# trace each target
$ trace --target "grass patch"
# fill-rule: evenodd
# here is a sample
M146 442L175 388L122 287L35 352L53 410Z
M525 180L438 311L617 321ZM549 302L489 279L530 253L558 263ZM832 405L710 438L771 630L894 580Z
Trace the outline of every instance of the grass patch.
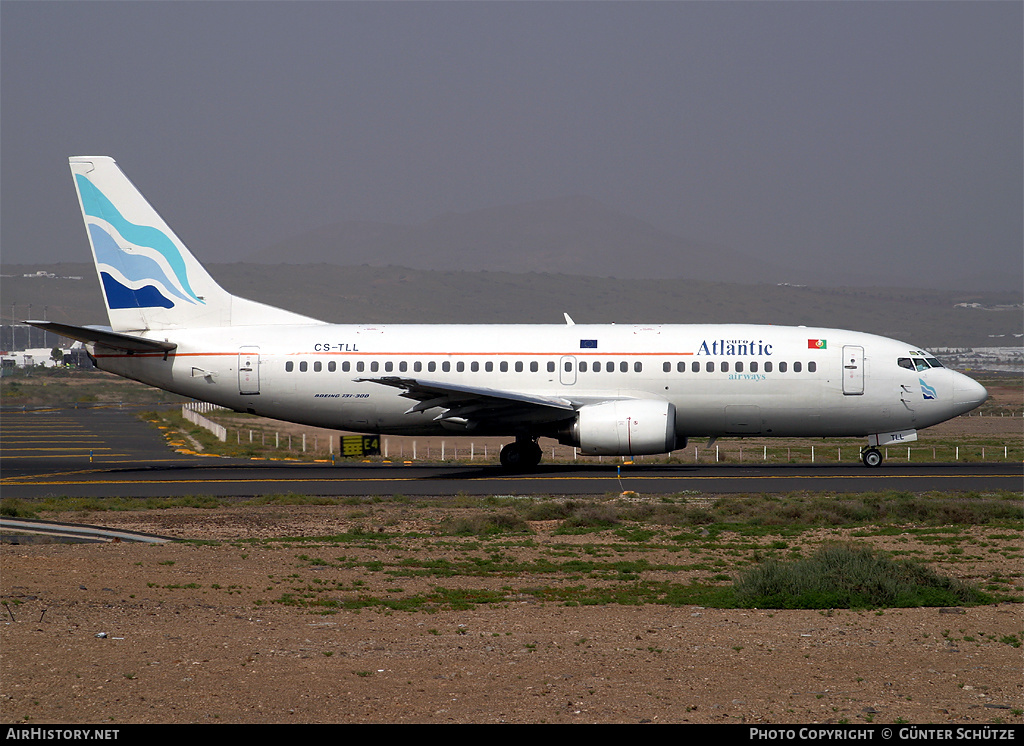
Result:
M284 516L288 505L330 506L332 533L260 535L219 542L245 562L249 551L273 552L280 558L263 591L258 591L251 603L296 606L318 615L373 608L382 612L467 608L475 605L529 602L577 606L611 604L765 608L878 608L912 606L957 606L1022 600L1018 575L984 567L988 559L1020 561L1022 533L1020 493L914 494L887 490L875 493L706 496L683 494L644 501L619 497L573 498L476 497L460 494L425 501L403 497L326 498L284 494L245 500L208 497L144 499L84 499L0 500L0 514L42 517L55 514L132 510L261 508ZM942 577L942 568L955 568L957 576L975 579L976 587ZM203 593L239 593L222 583L204 584ZM886 552L872 551L871 544L885 542ZM102 516L87 515L85 522L102 522Z
M825 547L806 559L789 562L770 561L745 573L733 586L737 604L747 608L820 609L839 608L860 609L971 605L991 602L987 595L963 582L941 576L923 565L907 560L894 560L867 547L844 544Z
M502 512L494 514L480 513L467 516L454 517L445 522L444 527L445 532L457 536L491 536L503 534L529 534L530 530L524 518L511 512Z

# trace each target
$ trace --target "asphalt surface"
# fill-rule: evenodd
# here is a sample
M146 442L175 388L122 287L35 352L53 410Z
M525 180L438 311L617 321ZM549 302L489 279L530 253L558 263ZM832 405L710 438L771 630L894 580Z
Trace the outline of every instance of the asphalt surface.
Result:
M990 463L914 464L888 462L872 470L859 464L753 465L543 465L529 474L510 475L497 466L472 466L453 464L355 463L339 461L335 464L244 460L195 456L174 452L160 432L128 411L113 409L5 411L0 419L0 483L3 497L27 499L55 496L84 497L166 497L196 495L240 497L295 493L328 496L400 495L422 497L453 495L603 495L632 491L642 494L718 493L781 493L797 491L861 492L894 489L909 491L1020 491L1024 486L1021 465L1014 462Z

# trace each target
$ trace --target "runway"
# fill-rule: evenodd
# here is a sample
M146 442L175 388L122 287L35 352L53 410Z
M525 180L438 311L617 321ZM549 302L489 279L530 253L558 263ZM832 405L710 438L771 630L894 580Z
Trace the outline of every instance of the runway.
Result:
M57 496L97 498L112 497L173 497L195 495L250 497L289 493L320 496L385 496L432 497L456 495L604 495L632 491L642 495L776 493L800 491L862 492L894 489L909 492L1021 490L1024 485L1020 463L886 464L871 470L859 464L747 465L542 465L532 473L510 475L497 466L411 463L315 463L241 460L187 455L173 451L161 433L129 412L113 409L5 412L0 425L0 479L4 498L30 499Z

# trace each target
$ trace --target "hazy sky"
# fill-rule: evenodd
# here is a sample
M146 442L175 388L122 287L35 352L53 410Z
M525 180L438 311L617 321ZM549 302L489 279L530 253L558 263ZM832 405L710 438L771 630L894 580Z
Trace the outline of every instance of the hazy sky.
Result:
M719 243L751 255L795 263L812 262L886 276L887 269L917 267L923 285L987 270L1018 284L1024 257L1024 128L1024 4L1017 2L245 2L3 2L0 8L0 257L4 263L86 261L89 253L67 165L68 155L112 155L202 261L239 261L304 230L347 219L416 222L446 213L581 193L693 240Z

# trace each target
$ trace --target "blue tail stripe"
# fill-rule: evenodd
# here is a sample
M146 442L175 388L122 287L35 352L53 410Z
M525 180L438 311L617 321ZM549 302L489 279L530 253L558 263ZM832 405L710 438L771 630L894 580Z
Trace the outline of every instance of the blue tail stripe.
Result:
M135 224L125 219L105 195L83 175L76 174L84 210L87 215L105 220L114 226L121 236L135 245L149 247L163 255L174 272L184 290L196 301L203 302L190 287L183 258L175 245L165 233L155 227Z
M102 283L107 300L108 308L113 309L157 307L172 308L174 303L161 294L159 290L153 285L147 285L137 289L129 288L119 282L106 272L101 272Z
M98 263L117 269L128 280L133 282L146 281L153 281L163 286L164 290L171 293L189 303L196 303L178 289L153 257L137 254L131 254L120 250L113 238L100 226L93 224L88 226Z

